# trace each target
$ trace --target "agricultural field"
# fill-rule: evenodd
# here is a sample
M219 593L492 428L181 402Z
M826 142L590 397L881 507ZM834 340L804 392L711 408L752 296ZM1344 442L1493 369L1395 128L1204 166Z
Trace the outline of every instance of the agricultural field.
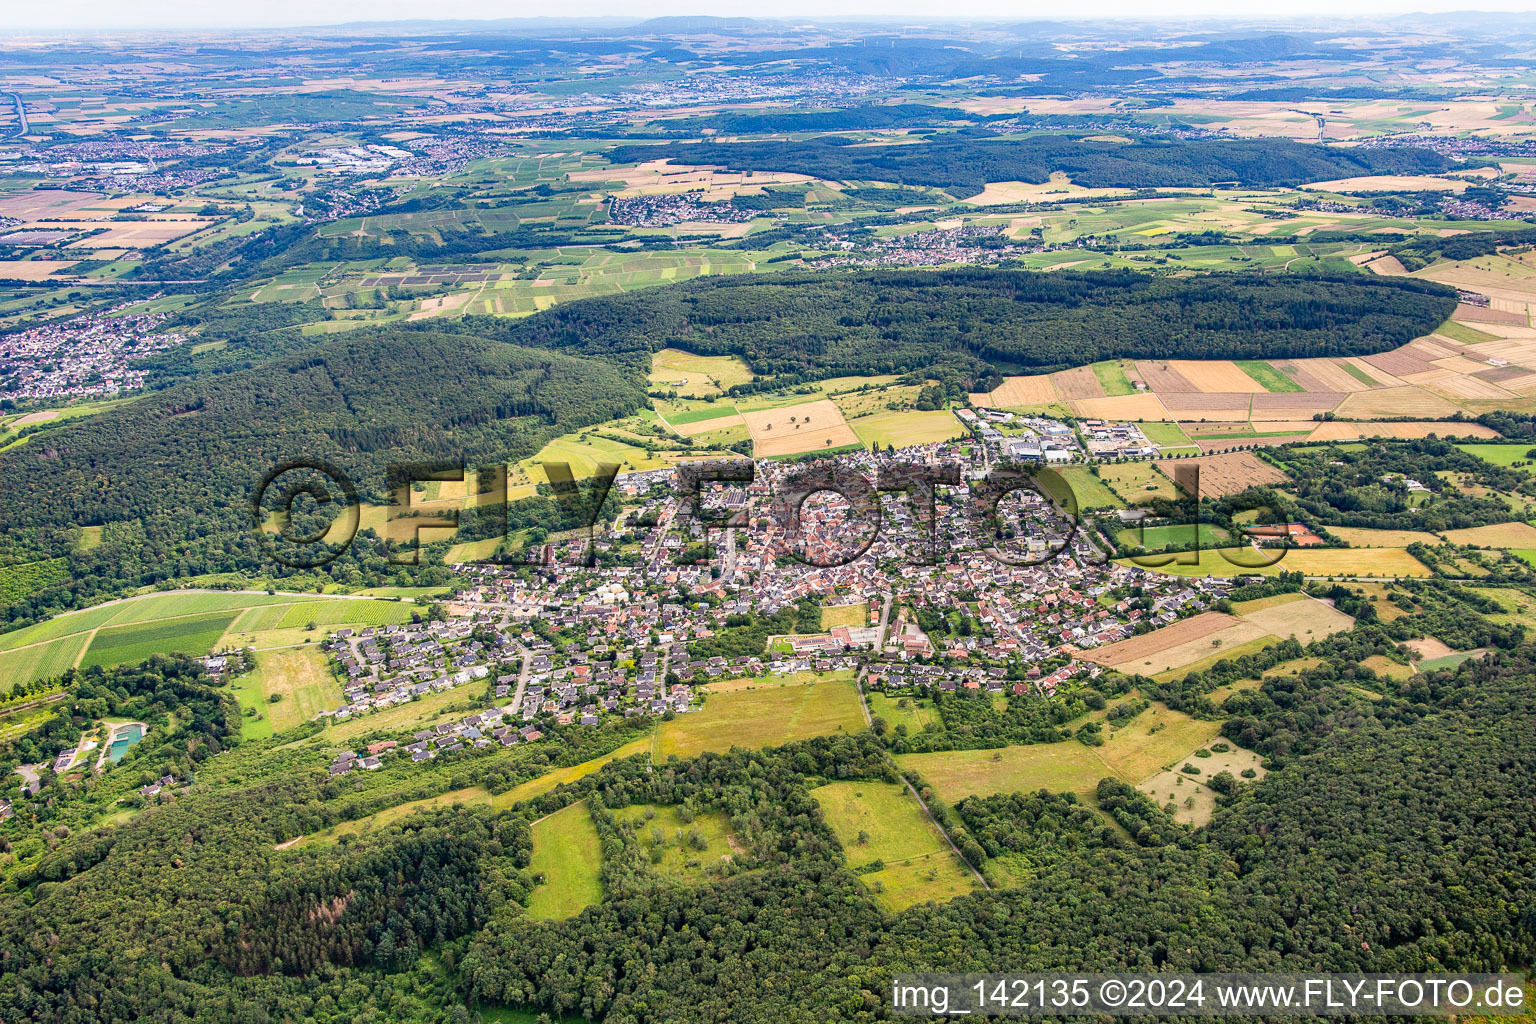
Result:
M1406 530L1385 530L1335 526L1331 525L1326 528L1328 533L1347 543L1351 547L1406 547L1416 542L1434 546L1442 543L1441 538L1434 534L1422 531Z
M1040 485L1063 507L1071 508L1075 500L1077 510L1084 511L1122 507L1124 502L1086 467L1068 467L1060 470L1041 473L1037 478Z
M49 641L45 641L0 652L0 678L7 686L57 676L77 665L91 640L89 633L79 633Z
M882 448L890 447L899 449L919 445L935 444L965 436L968 432L962 423L950 412L942 410L928 411L884 411L854 418L848 422L858 440L865 446L876 445Z
M835 450L854 445L862 446L862 442L846 421L840 408L831 399L822 399L779 408L744 412L742 417L754 443L754 457L762 458L816 451Z
M1249 451L1242 451L1158 462L1159 469L1172 476L1175 467L1198 466L1200 471L1199 486L1201 497L1220 497L1243 491L1252 486L1282 484L1288 479L1283 472Z
M1195 445L1187 433L1175 422L1143 422L1140 428L1149 441L1165 450L1195 449Z
M1330 601L1295 594L1286 596L1293 600L1276 601L1266 607L1240 610L1241 618L1275 636L1294 638L1303 644L1350 629L1354 624L1354 618L1337 610Z
M1212 611L1202 613L1141 635L1083 652L1077 657L1126 672L1137 672L1149 675L1190 663L1220 647L1252 640L1266 632L1235 617Z
M1147 503L1154 499L1176 500L1181 495L1170 478L1153 463L1142 462L1109 463L1100 466L1099 479L1120 496L1125 505Z
M969 871L963 867L903 784L872 781L835 782L811 791L825 818L845 850L850 868L859 869L880 862L881 868L860 875L864 883L893 914L921 902L940 901L969 892L976 885Z
M236 617L236 612L227 611L103 628L95 633L81 660L81 667L120 665L140 662L157 653L180 652L196 656L209 654Z
M1133 525L1119 531L1114 539L1124 548L1142 547L1151 552L1194 545L1203 548L1218 548L1229 542L1230 538L1226 531L1207 523L1143 526Z
M653 759L660 763L673 756L688 758L708 751L723 752L734 746L750 749L779 745L816 736L860 733L866 729L859 698L848 671L840 671L802 681L778 682L767 678L753 687L709 694L702 709L658 724L652 749Z
M1523 468L1529 476L1532 471L1533 458L1529 454L1534 448L1529 444L1468 443L1455 445L1458 449L1478 457L1489 463L1506 468Z
M1536 548L1536 528L1525 522L1512 522L1479 527L1445 531L1445 538L1453 544L1495 548L1520 549Z
M573 916L602 898L602 887L600 877L602 854L597 832L584 801L572 804L533 823L533 851L528 873L538 881L528 900L528 916L536 920L561 920Z
M969 396L972 404L981 407L1012 408L1032 408L1056 404L1062 397L1055 387L1049 374L1008 377L993 391L985 393L974 393Z
M1165 565L1147 566L1157 572L1188 576L1231 576L1250 575L1273 576L1282 571L1301 572L1309 576L1326 577L1392 577L1433 575L1429 569L1401 548L1353 549L1301 548L1262 550L1250 548L1200 550L1198 563L1189 564L1177 559Z

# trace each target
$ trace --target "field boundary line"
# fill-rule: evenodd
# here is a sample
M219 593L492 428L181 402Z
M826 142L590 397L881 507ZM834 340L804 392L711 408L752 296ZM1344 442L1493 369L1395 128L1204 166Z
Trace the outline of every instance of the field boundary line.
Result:
M921 797L887 750L883 752L884 761L894 769L910 796L915 800L923 815L936 832L942 837L959 863L974 876L985 890L991 891L992 887L977 869L962 854L952 838L933 815ZM863 683L865 670L862 666L855 678L855 684L860 700L860 705L868 726L872 726L872 718L868 708Z

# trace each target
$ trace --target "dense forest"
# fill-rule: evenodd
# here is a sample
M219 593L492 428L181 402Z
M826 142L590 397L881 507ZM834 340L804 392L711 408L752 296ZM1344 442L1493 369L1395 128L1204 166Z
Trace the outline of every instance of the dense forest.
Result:
M1527 740L1536 720L1536 652L1515 628L1492 636L1470 593L1427 581L1394 591L1437 636L1498 647L1490 657L1396 683L1359 664L1369 652L1395 657L1408 618L1380 624L1346 587L1334 595L1362 626L1303 648L1294 642L1151 689L1169 703L1198 703L1218 685L1306 653L1317 663L1223 698L1224 737L1265 755L1272 772L1223 795L1211 824L1192 831L1120 781L1104 780L1090 803L1051 793L1002 793L940 810L966 856L992 879L995 888L893 914L882 908L848 864L811 791L831 779L895 780L886 747L873 735L829 737L762 751L737 750L652 765L644 756L613 761L597 772L502 811L440 807L332 845L275 851L283 839L374 805L376 780L329 780L285 737L181 765L200 779L184 796L113 826L50 829L0 887L0 1019L68 1024L150 1018L168 1022L371 1021L471 1022L478 1008L506 1004L607 1023L877 1020L893 972L1088 969L1174 970L1495 971L1529 964L1536 953L1535 751ZM604 848L603 901L564 921L529 919L530 821L585 799ZM735 863L698 885L653 872L634 831L610 812L640 803L727 815L737 841ZM220 727L217 692L188 661L174 659L79 679L79 700L115 710L204 707L191 734L211 744ZM445 766L444 786L502 786L537 770L531 749Z
M1061 171L1083 187L1203 187L1229 182L1245 187L1279 187L1360 175L1442 173L1455 164L1432 150L1405 147L1377 148L1330 147L1275 139L1213 140L1144 137L1132 142L1093 141L1062 135L1040 135L1017 139L981 138L943 138L916 145L866 146L851 139L829 138L782 142L672 144L665 147L624 146L611 151L608 158L620 165L668 158L680 164L719 165L735 170L786 171L832 180L869 180L942 187L961 199L980 193L989 181L1047 182L1053 172Z
M789 274L763 279L712 278L646 293L573 302L519 321L473 317L445 328L386 327L287 352L305 340L282 325L229 324L232 342L210 366L197 368L180 357L159 359L156 371L169 385L98 417L30 428L0 456L0 489L14 500L0 540L0 561L55 564L45 584L5 605L3 619L18 624L132 587L211 572L273 569L270 553L252 532L249 501L265 473L288 460L314 457L340 466L367 500L383 500L388 465L458 459L489 466L530 456L552 437L632 413L644 404L649 353L669 345L704 354L741 354L761 379L737 389L776 387L829 376L912 372L948 379L955 391L987 388L1001 373L1051 370L1114 357L1261 358L1364 354L1388 350L1433 330L1454 308L1455 293L1441 285L1404 279L1225 276L1173 279L1124 272L1039 274L1005 270ZM384 551L374 538L335 563L332 579L383 582ZM521 525L557 528L544 501L513 516ZM105 525L101 546L79 550L78 527ZM470 523L475 537L496 524Z
M629 356L674 346L702 354L740 354L758 375L797 380L860 374L902 373L947 366L968 375L980 387L994 373L1043 372L1119 357L1213 359L1359 355L1389 350L1427 333L1446 319L1455 306L1455 291L1440 285L1401 278L1216 275L1193 278L1155 278L1129 271L1034 273L983 268L938 271L776 275L772 278L710 278L640 295L592 299L563 305L506 328L506 338L530 346Z

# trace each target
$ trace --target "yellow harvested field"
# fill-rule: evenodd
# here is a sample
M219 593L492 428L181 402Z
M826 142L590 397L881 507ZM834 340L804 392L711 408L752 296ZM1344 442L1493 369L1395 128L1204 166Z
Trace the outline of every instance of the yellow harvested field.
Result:
M1104 194L1126 191L1117 189L1103 189L1091 190L1072 184L1066 173L1055 171L1045 183L1034 183L1018 181L1008 181L988 183L981 193L964 200L966 204L979 206L1012 204L1023 202L1038 202L1046 195L1065 195L1084 196L1091 193Z
M1329 533L1353 547L1395 547L1402 548L1414 543L1422 543L1433 546L1441 543L1440 538L1434 534L1422 531L1404 530L1385 530L1331 526L1325 527Z
M1491 400L1507 400L1515 398L1514 394L1490 381L1448 369L1438 367L1432 370L1406 375L1402 378L1409 383L1424 387L1428 390L1454 401L1459 398Z
M1293 637L1304 644L1352 628L1355 622L1352 617L1334 608L1331 602L1312 598L1306 598L1244 613L1241 618L1267 633L1282 637Z
M1049 374L1009 377L991 393L978 393L970 396L972 403L979 406L1027 406L1054 403L1059 397Z
M47 279L56 272L64 270L75 265L77 261L39 260L0 260L0 280L42 281Z
M1241 491L1255 485L1284 483L1288 477L1278 469L1247 450L1185 459L1159 461L1158 466L1171 477L1175 466L1200 466L1199 488L1202 497L1220 497Z
M796 405L741 414L753 440L755 457L767 457L821 450L861 443L846 421L840 408L830 398Z
M1337 410L1340 417L1366 419L1408 416L1443 417L1458 412L1458 407L1451 402L1420 387L1402 386L1357 393L1347 397Z
M622 182L626 187L616 194L622 197L703 190L705 200L747 192L759 192L764 184L804 183L817 180L805 175L786 172L727 172L714 167L682 165L675 165L665 159L640 164L633 168L603 168L571 172L568 176L571 181Z
M1455 544L1499 548L1528 549L1536 548L1536 528L1525 522L1511 522L1480 527L1445 531L1446 538Z
M1422 658L1427 659L1439 658L1454 653L1453 649L1435 637L1424 637L1408 641L1406 645Z
M1328 441L1355 440L1366 437L1386 437L1410 439L1427 437L1431 434L1438 435L1470 436L1492 439L1499 437L1496 432L1480 424L1471 423L1421 422L1350 422L1337 420L1319 424L1307 438L1311 441Z
M1382 388L1389 388L1406 386L1403 381L1380 366L1361 358L1355 357L1349 357L1341 361L1346 364L1365 374Z
M1442 369L1450 370L1459 374L1475 374L1488 369L1488 365L1484 362L1477 361L1458 354L1445 358L1435 360L1435 365Z
M0 195L0 216L19 219L25 221L62 218L67 214L95 205L105 198L103 194L76 191L50 190L22 191Z
M1431 575L1429 569L1400 548L1359 549L1297 548L1289 550L1268 552L1272 555L1283 555L1275 569L1315 576L1408 576L1419 577Z
M1235 625L1204 634L1173 647L1145 657L1118 663L1111 666L1119 671L1152 675L1189 665L1220 654L1223 649L1232 650L1252 640L1263 638L1273 632L1252 622L1239 620Z
M82 247L97 248L105 246L132 248L145 248L155 246L201 230L218 222L211 219L178 219L135 222L104 222L101 226L106 229L100 233L91 235L71 244L72 248Z
M1321 385L1321 390L1348 393L1369 390L1374 386L1357 378L1344 369L1338 360L1323 358L1309 358L1289 361L1299 371L1298 378L1310 390L1316 390L1311 384Z
M1191 382L1202 392L1226 394L1239 393L1259 394L1267 393L1267 389L1231 362L1224 360L1197 361L1189 360L1168 360L1169 367Z
M1203 393L1167 394L1161 396L1171 418L1184 422L1226 423L1235 424L1234 430L1240 429L1249 420L1251 400L1246 395L1207 395Z
M1161 629L1077 654L1079 659L1106 665L1135 662L1183 644L1241 624L1236 617L1217 612L1206 612L1173 623Z
M1071 403L1074 412L1083 417L1116 420L1149 421L1165 421L1174 419L1156 394L1145 393L1132 395L1076 400Z
M1460 193L1472 184L1468 180L1427 175L1375 175L1338 179L1302 185L1302 189L1315 191L1338 192L1438 191Z
M683 436L691 437L733 427L744 426L746 422L740 414L734 413L721 417L675 424L668 419L667 424L672 429Z

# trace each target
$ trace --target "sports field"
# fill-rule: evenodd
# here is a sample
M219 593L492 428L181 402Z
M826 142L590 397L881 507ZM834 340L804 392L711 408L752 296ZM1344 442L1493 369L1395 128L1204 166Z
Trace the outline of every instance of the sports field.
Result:
M861 733L866 727L856 689L847 670L804 681L780 682L773 679L756 680L753 688L711 693L701 709L658 724L652 751L658 763L674 755L685 758L709 751L723 752L734 746L750 749L779 745L816 736Z
M885 866L860 877L886 908L895 913L919 903L946 899L969 892L975 885L973 878L957 859L903 784L871 781L837 782L812 790L826 820L843 847L850 867L857 869L879 861Z
M571 805L534 823L532 827L533 850L528 873L536 879L542 879L529 896L528 917L538 920L564 920L602 899L602 888L600 878L602 855L597 832L584 801Z

